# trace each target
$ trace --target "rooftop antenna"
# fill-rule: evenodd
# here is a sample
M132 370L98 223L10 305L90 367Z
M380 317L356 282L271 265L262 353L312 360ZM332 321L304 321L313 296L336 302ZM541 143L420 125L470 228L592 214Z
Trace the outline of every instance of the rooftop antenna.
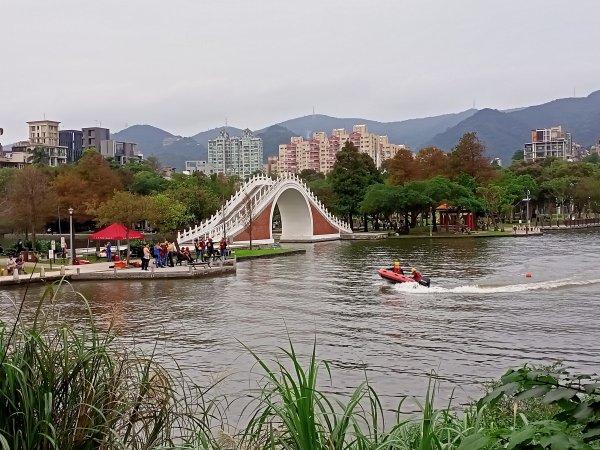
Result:
M576 89L574 86L573 91L573 97L576 97Z
M314 104L312 108L312 114L314 118L315 115L315 111Z

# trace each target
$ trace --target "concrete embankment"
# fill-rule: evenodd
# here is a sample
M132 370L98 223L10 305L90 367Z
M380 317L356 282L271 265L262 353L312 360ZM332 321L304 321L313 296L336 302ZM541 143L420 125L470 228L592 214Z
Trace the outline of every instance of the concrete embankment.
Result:
M87 281L91 280L98 281L120 279L124 280L129 279L157 279L180 278L189 278L219 276L229 274L234 274L236 270L236 258L223 261L217 260L209 264L197 264L158 268L150 266L148 270L143 271L138 267L115 268L113 263L104 262L100 263L80 265L69 265L51 269L48 267L30 264L25 267L25 274L14 274L6 276L0 276L0 286L21 285L29 282L46 283L59 280L63 277L70 281ZM31 273L35 268L36 272Z

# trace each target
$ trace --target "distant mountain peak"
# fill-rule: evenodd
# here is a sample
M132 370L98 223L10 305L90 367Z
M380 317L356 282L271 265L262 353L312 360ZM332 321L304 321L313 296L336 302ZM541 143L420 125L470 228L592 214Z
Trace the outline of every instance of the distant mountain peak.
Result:
M474 131L487 147L489 156L510 160L514 151L522 147L530 137L531 129L561 125L572 133L574 142L588 146L600 139L600 90L591 93L586 97L557 99L543 104L500 111L489 107L479 110L472 108L461 112L392 122L382 122L360 118L340 118L322 114L311 114L277 123L253 132L263 139L265 159L269 156L278 154L278 146L287 143L292 136L310 137L315 130L328 133L337 128L352 129L353 125L365 124L372 134L387 135L391 143L404 144L415 150L431 145L447 150L453 148L464 133ZM231 126L220 126L194 135L189 138L174 135L151 125L134 125L112 135L117 139L138 144L146 156L155 155L165 164L183 170L186 160L207 160L207 140L216 138L222 130L226 130L232 135L241 135L244 130Z

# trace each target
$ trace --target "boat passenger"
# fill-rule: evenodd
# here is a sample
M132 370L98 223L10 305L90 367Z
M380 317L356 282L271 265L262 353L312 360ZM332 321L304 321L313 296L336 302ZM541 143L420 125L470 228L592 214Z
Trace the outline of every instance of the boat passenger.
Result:
M395 261L394 264L393 271L394 273L405 274L400 266L400 265L399 261Z
M413 279L417 282L420 282L421 280L421 273L418 271L417 271L415 267L411 268L411 271Z

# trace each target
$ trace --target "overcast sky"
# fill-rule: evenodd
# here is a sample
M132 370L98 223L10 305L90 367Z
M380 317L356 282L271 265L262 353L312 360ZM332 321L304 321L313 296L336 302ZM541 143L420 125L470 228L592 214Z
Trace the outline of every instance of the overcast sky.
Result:
M461 111L471 107L504 109L537 104L564 97L585 96L600 88L600 1L596 0L234 0L3 0L0 6L0 126L6 130L0 141L7 144L27 137L26 121L45 118L60 121L62 129L101 125L117 131L134 124L152 124L175 134L189 135L225 124L255 129L314 112L339 117L357 117L387 122Z

